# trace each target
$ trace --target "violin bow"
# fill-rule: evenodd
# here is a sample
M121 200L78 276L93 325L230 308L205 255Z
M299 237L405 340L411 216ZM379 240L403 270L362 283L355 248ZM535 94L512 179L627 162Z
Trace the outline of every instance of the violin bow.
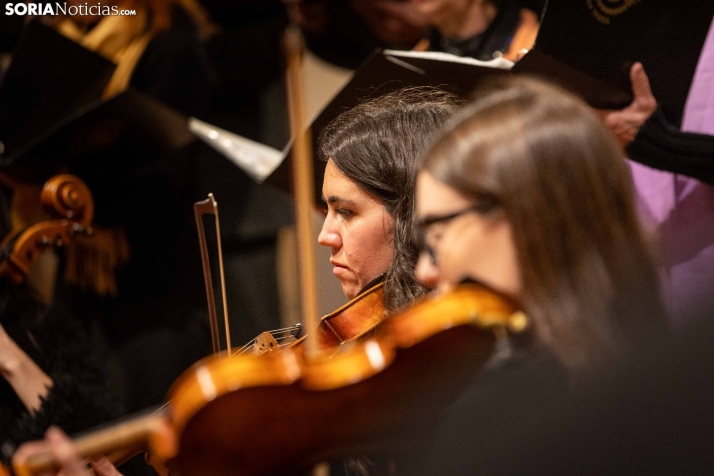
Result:
M175 436L167 418L169 412L168 405L163 405L158 408L147 413L143 411L135 415L129 416L104 428L90 431L79 436L72 437L77 454L82 458L94 457L100 455L105 455L114 464L118 466L137 454L148 450L163 460L168 460L176 455L177 447ZM58 466L54 456L49 451L45 451L26 456L16 452L12 458L12 466L15 476L33 476L56 471Z
M211 269L206 240L205 231L203 224L203 215L210 215L214 216L216 230L218 255L220 279L221 283L222 301L224 321L226 337L226 348L229 356L232 353L226 295L224 269L222 252L220 228L217 203L214 198L213 193L208 193L208 199L194 203L194 210L199 236L199 240L208 305L209 319L211 332L213 352L217 356L220 352L220 348L218 332L218 322L216 312L215 299Z
M304 127L304 92L302 70L302 62L304 50L304 41L297 25L290 25L286 30L284 37L284 44L287 60L287 87L291 134L293 138L293 164L292 175L295 204L300 272L302 317L307 329L306 348L307 355L315 355L319 348L317 328L318 318L315 256L310 215L313 201L314 187L311 139L311 130Z

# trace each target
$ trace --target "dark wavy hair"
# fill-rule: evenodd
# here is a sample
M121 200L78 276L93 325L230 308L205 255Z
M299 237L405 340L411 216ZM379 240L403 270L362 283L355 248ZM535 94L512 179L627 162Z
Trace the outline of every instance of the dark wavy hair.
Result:
M568 368L578 373L619 358L630 343L644 334L664 327L665 313L658 290L659 284L645 236L638 219L630 173L614 138L585 103L560 89L532 79L511 77L499 79L478 91L478 99L461 110L423 160L423 169L438 180L475 200L486 199L496 207L488 213L503 213L511 225L522 281L521 304L532 320L537 340Z
M386 310L391 311L412 301L424 293L424 289L415 279L414 270L418 256L418 249L412 238L412 221L414 213L415 179L421 157L436 135L458 106L459 98L440 89L429 87L413 87L399 90L365 102L343 113L322 130L319 140L319 157L324 161L331 159L339 170L364 190L380 198L386 209L395 219L393 242L394 246L394 255L392 263L386 274L384 299Z

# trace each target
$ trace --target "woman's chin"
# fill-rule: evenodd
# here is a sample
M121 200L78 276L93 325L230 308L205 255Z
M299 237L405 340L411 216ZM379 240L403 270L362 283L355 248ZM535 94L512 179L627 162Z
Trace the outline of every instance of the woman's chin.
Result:
M357 284L350 282L341 282L343 292L347 299L351 300L357 296L360 290Z

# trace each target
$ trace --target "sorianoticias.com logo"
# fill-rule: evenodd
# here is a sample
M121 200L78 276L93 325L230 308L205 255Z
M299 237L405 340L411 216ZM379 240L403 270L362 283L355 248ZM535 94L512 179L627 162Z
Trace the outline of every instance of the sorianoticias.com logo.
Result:
M136 10L123 10L116 6L102 5L101 3L95 4L84 3L79 5L75 4L68 5L66 2L60 3L21 3L7 3L5 6L5 14L9 16L13 15L60 16L58 15L71 16L114 16L118 15L127 16L136 16Z

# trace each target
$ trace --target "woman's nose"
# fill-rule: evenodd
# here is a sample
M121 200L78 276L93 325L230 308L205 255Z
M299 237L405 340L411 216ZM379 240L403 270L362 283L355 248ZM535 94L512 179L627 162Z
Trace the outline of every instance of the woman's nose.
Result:
M318 236L318 243L323 246L326 246L334 248L339 248L342 244L341 237L331 224L331 220L329 214L325 219L320 233Z
M423 252L419 258L415 270L415 276L420 283L428 288L435 289L439 285L440 277L439 270L427 253Z

